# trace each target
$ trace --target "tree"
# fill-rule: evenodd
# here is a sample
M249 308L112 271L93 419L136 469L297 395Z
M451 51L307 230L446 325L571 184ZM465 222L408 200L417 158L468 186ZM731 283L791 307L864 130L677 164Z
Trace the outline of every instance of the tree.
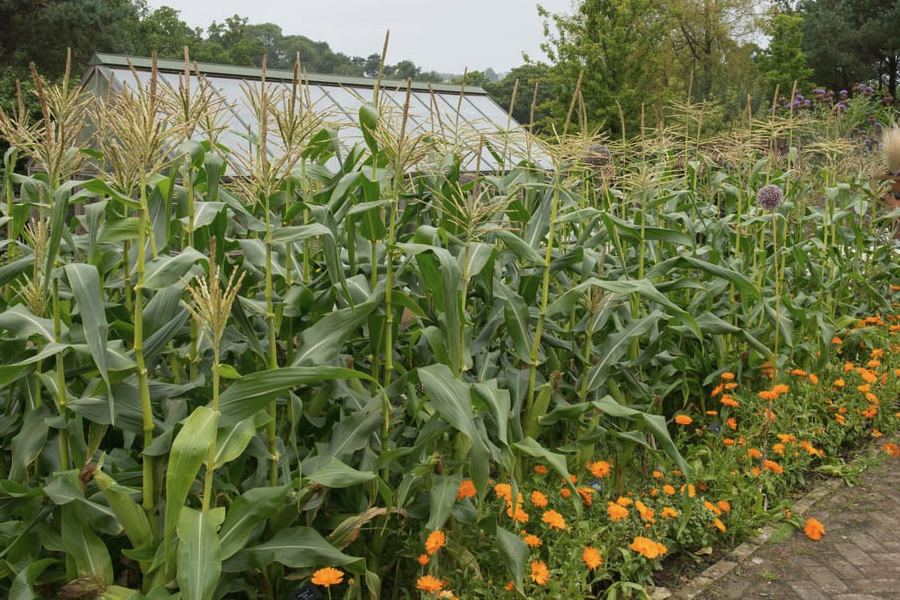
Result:
M771 39L767 50L758 57L760 71L773 92L776 88L785 94L790 93L795 83L800 90L808 89L813 70L807 67L805 55L802 50L803 36L803 17L780 13L774 16L771 23Z
M168 6L163 6L145 15L140 21L138 28L139 34L135 37L134 46L134 53L141 56L150 56L154 50L160 58L181 58L183 54L183 47L188 46L191 50L192 58L197 46L202 43L202 36L200 31L193 29L180 19L180 12Z
M900 4L881 0L801 0L797 9L804 19L804 50L817 82L835 89L844 88L849 89L855 82L873 82L886 86L889 92L896 96L900 62Z
M541 46L553 65L548 75L553 87L554 98L547 107L558 127L567 119L578 79L582 78L580 93L584 106L584 113L589 129L603 127L620 132L620 109L624 117L624 128L633 131L639 126L643 106L655 104L664 96L661 61L663 43L667 29L655 0L585 0L573 16L551 14L539 5L537 10L545 20L544 31L547 41ZM556 31L551 33L551 22Z
M138 7L128 0L63 0L45 1L25 0L0 0L0 66L11 67L22 73L26 72L29 62L34 62L41 73L50 78L58 77L65 69L67 50L71 48L73 73L79 74L85 69L90 58L96 52L128 53L133 47L133 33L138 21Z
M512 117L521 125L532 125L532 131L537 134L547 131L545 121L550 115L547 106L554 100L553 87L549 79L550 66L542 64L528 64L513 68L502 80L495 82L487 82L483 86L493 100L506 110L511 110ZM514 89L516 98L512 98Z

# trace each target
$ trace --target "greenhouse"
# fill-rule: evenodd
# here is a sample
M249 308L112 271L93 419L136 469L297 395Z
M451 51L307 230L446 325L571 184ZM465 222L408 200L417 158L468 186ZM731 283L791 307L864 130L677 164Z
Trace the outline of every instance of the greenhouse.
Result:
M407 135L437 140L460 155L463 171L496 172L504 170L526 158L535 156L534 139L480 87L462 85L419 83L412 81L409 85L409 104L405 129ZM212 94L211 102L222 108L217 140L222 146L234 149L256 134L257 122L247 101L247 93L263 80L281 92L290 93L295 80L294 71L274 70L194 62L187 71L184 62L159 59L156 64L161 86L167 86L174 90L208 88ZM399 125L406 104L407 82L399 81L300 73L301 100L298 110L310 109L325 124L336 127L341 144L345 150L364 140L357 124L360 107L367 102L378 102L383 114L396 114ZM104 98L112 90L114 94L138 80L145 86L150 82L153 66L152 59L97 53L83 79L83 87Z

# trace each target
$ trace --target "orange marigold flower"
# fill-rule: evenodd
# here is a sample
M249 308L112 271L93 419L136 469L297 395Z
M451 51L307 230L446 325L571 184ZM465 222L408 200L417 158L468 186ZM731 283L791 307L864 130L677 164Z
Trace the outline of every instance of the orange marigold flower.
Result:
M666 483L663 487L664 494L665 493L670 496L675 495L676 491L674 487Z
M674 518L678 516L678 511L673 508L669 507L665 507L660 511L660 516L664 518Z
M326 587L333 585L340 584L343 580L344 572L332 567L327 567L313 572L312 582L313 584Z
M652 476L657 479L662 479L664 476L662 472L658 470L654 470L652 473Z
M734 439L728 438L723 438L722 442L727 446L731 446L734 445L735 441Z
M610 502L608 505L607 512L611 520L614 522L628 517L629 511L625 508L617 504Z
M424 566L428 563L430 559L428 555L426 554L421 554L421 555L417 557L417 561L420 565Z
M602 478L608 475L611 471L611 464L605 461L599 461L597 462L592 462L587 464L588 468L594 477L598 478Z
M424 575L417 580L417 589L419 589L431 593L440 591L443 587L443 582L430 575Z
M692 484L687 484L687 486L682 485L681 490L681 492L684 493L686 487L688 495L688 496L693 499L696 495L696 490L694 485Z
M446 539L444 533L440 530L435 530L430 533L425 543L425 547L427 554L432 555L436 553L445 543Z
M639 553L649 559L654 559L665 554L667 552L667 548L662 544L645 537L637 536L630 545L631 549Z
M762 457L761 453L758 449L752 448L751 447L748 451L749 456L754 459L757 459Z
M832 338L832 344L837 345L841 345L842 343L842 339L839 337L836 336Z
M808 377L809 381L815 385L817 385L819 381L818 375L810 373Z
M692 422L692 418L686 415L678 414L674 419L677 424L684 425L690 425Z
M534 467L534 471L539 474L547 474L548 470L546 466L542 465L537 465Z
M707 410L705 414L709 416L714 416L718 415L718 411L714 410Z
M879 358L883 358L884 354L884 349L880 348L876 349L873 349L870 354L870 357L873 358L877 359Z
M705 499L704 503L704 507L706 508L718 516L719 515L721 515L721 510L719 507Z
M520 523L527 523L529 519L529 515L522 508L518 503L514 510L511 506L507 509L507 515L514 519L516 521Z
M735 418L730 416L727 420L727 425L730 429L734 431L737 430L737 422Z
M731 407L738 407L740 406L739 402L734 399L733 396L727 394L722 396L720 400L723 405Z
M711 397L715 397L721 393L725 388L724 384L720 384L716 386L715 386L711 392Z
M779 464L767 459L763 463L765 469L773 471L778 474L783 474L783 468Z
M726 531L726 527L722 521L718 518L715 518L713 523L715 527L721 531L721 532L725 532Z
M820 540L825 531L824 525L814 518L808 518L803 532L812 540Z
M725 500L720 500L717 504L720 509L724 512L727 512L731 510L731 506L729 502Z
M855 367L855 365L851 362L845 362L843 366L843 370L846 372L852 371Z
M882 447L882 451L890 455L895 458L900 457L900 447L893 443L885 443Z
M548 582L550 573L545 563L541 561L533 561L531 564L531 580L539 585L544 585Z
M733 373L729 372L723 372L720 376L723 380L730 381L735 379L735 375Z
M626 507L632 504L633 504L633 500L625 496L620 496L616 501L617 504L621 506Z
M792 442L796 440L796 436L792 434L777 434L778 439L783 443L787 443Z
M591 487L583 486L585 487L578 487L576 490L580 495L584 504L588 506L592 505L592 494L596 491Z
M567 499L571 496L571 492L569 488L562 488L560 492L560 493L562 497Z
M844 380L842 379L837 379L833 384L835 388L840 388L845 386L846 384Z
M725 384L725 389L727 390L731 390L737 388L739 384L736 382L730 382Z
M539 547L543 544L541 540L538 536L531 534L524 536L524 540L527 545L531 547Z
M506 585L504 588L507 591L512 591L515 587L514 581L510 580Z
M592 570L602 565L602 557L599 551L592 547L585 547L582 554L582 559L588 568Z
M871 385L869 384L861 384L857 386L857 390L861 392L870 392L871 390Z
M476 496L476 490L474 484L471 480L463 480L460 484L457 494L456 498L458 501L466 498L470 498Z
M783 456L785 451L785 445L781 443L777 443L773 445L773 452L779 455Z
M774 400L778 398L778 394L773 390L763 390L758 393L759 397L766 400Z
M548 510L542 514L542 521L548 524L550 528L556 528L562 530L566 528L565 520L561 514L554 510Z
M845 424L845 418L844 416L840 414L835 414L835 419L837 423L842 425Z
M777 384L771 389L779 395L786 393L790 391L790 387L785 384ZM805 377L805 372L801 371L804 375Z
M537 490L531 492L530 498L531 502L537 507L542 508L548 505L548 500L545 494Z
M879 438L883 436L883 433L878 430L879 429L873 428L872 433L873 438Z
M511 501L512 493L510 484L504 483L498 483L494 488L495 491L498 497L506 499L507 501Z

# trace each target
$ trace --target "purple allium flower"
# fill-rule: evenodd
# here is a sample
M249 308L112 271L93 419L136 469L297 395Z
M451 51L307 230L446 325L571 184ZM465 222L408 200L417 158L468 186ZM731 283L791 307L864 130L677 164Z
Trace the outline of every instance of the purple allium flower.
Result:
M777 185L769 184L761 188L757 194L757 202L760 207L766 210L775 210L780 206L783 200L783 192Z

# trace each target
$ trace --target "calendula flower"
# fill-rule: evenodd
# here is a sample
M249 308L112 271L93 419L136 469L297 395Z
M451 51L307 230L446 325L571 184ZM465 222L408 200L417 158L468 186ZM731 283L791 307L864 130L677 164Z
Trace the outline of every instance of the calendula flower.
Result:
M834 336L831 341L833 345L840 345L842 344L842 340L840 337Z
M774 400L778 398L778 393L773 390L763 390L758 393L759 397L766 400Z
M556 528L562 530L566 528L565 520L561 514L554 510L548 510L542 514L542 520L552 528Z
M720 500L717 504L717 505L723 512L727 512L731 510L731 507L729 502L725 500Z
M547 506L548 502L547 496L540 491L536 490L531 493L530 497L531 501L536 507L541 508Z
M886 453L895 458L900 457L900 447L893 443L885 443L882 447L882 451Z
M614 522L628 517L629 511L625 508L617 504L610 502L608 505L607 512L611 520Z
M430 533L425 544L425 548L428 555L434 555L445 543L446 539L444 533L438 529Z
M547 474L548 470L546 466L542 465L537 465L534 467L534 471L539 474Z
M440 591L443 587L443 582L430 575L424 575L417 580L417 589L419 589L431 593Z
M541 561L533 561L531 564L531 580L539 585L544 585L548 582L550 573L545 563Z
M584 486L576 488L576 490L582 498L582 502L587 506L590 506L592 503L592 496L595 491L592 487Z
M741 405L735 400L734 400L733 396L725 394L720 400L723 405L731 407L738 407Z
M690 425L692 422L692 418L686 415L681 414L676 416L674 420L677 424L684 425Z
M460 484L457 494L456 498L458 501L467 498L473 498L476 494L476 490L474 484L471 480L463 480Z
M808 518L803 532L812 540L820 540L825 531L824 525L814 518Z
M585 547L582 554L582 559L588 568L592 570L595 569L601 565L603 561L600 552L596 549L592 547Z
M660 511L660 516L664 518L674 518L678 516L678 511L673 508L669 507L665 507Z
M512 494L511 485L504 483L498 483L494 488L495 492L497 496L506 500L511 501Z
M670 496L674 495L676 492L675 488L669 484L664 484L663 489L664 493Z
M757 193L757 202L760 207L766 210L776 210L782 203L784 198L782 190L777 185L769 184L761 188Z
M611 471L611 464L605 461L599 461L597 462L592 462L587 464L588 468L594 477L598 478L602 478L608 475Z
M333 585L340 584L343 580L343 572L333 567L327 567L313 572L312 582L313 584L326 587Z
M542 546L542 541L537 535L529 534L524 537L525 542L528 546L536 548Z
M516 521L520 523L527 523L529 519L529 515L523 510L521 504L517 504L514 510L511 506L507 509L507 514Z
M417 557L417 561L421 566L427 565L430 559L430 557L426 554L422 554Z
M731 381L731 380L735 379L735 375L733 373L729 372L725 372L720 375L723 380Z
M633 542L630 544L630 548L649 559L654 559L665 554L667 552L667 548L662 544L645 537L639 536L634 538Z
M817 385L819 381L818 375L810 373L808 377L809 380L812 384Z
M729 417L726 422L730 430L736 431L738 427L736 419L733 417Z

